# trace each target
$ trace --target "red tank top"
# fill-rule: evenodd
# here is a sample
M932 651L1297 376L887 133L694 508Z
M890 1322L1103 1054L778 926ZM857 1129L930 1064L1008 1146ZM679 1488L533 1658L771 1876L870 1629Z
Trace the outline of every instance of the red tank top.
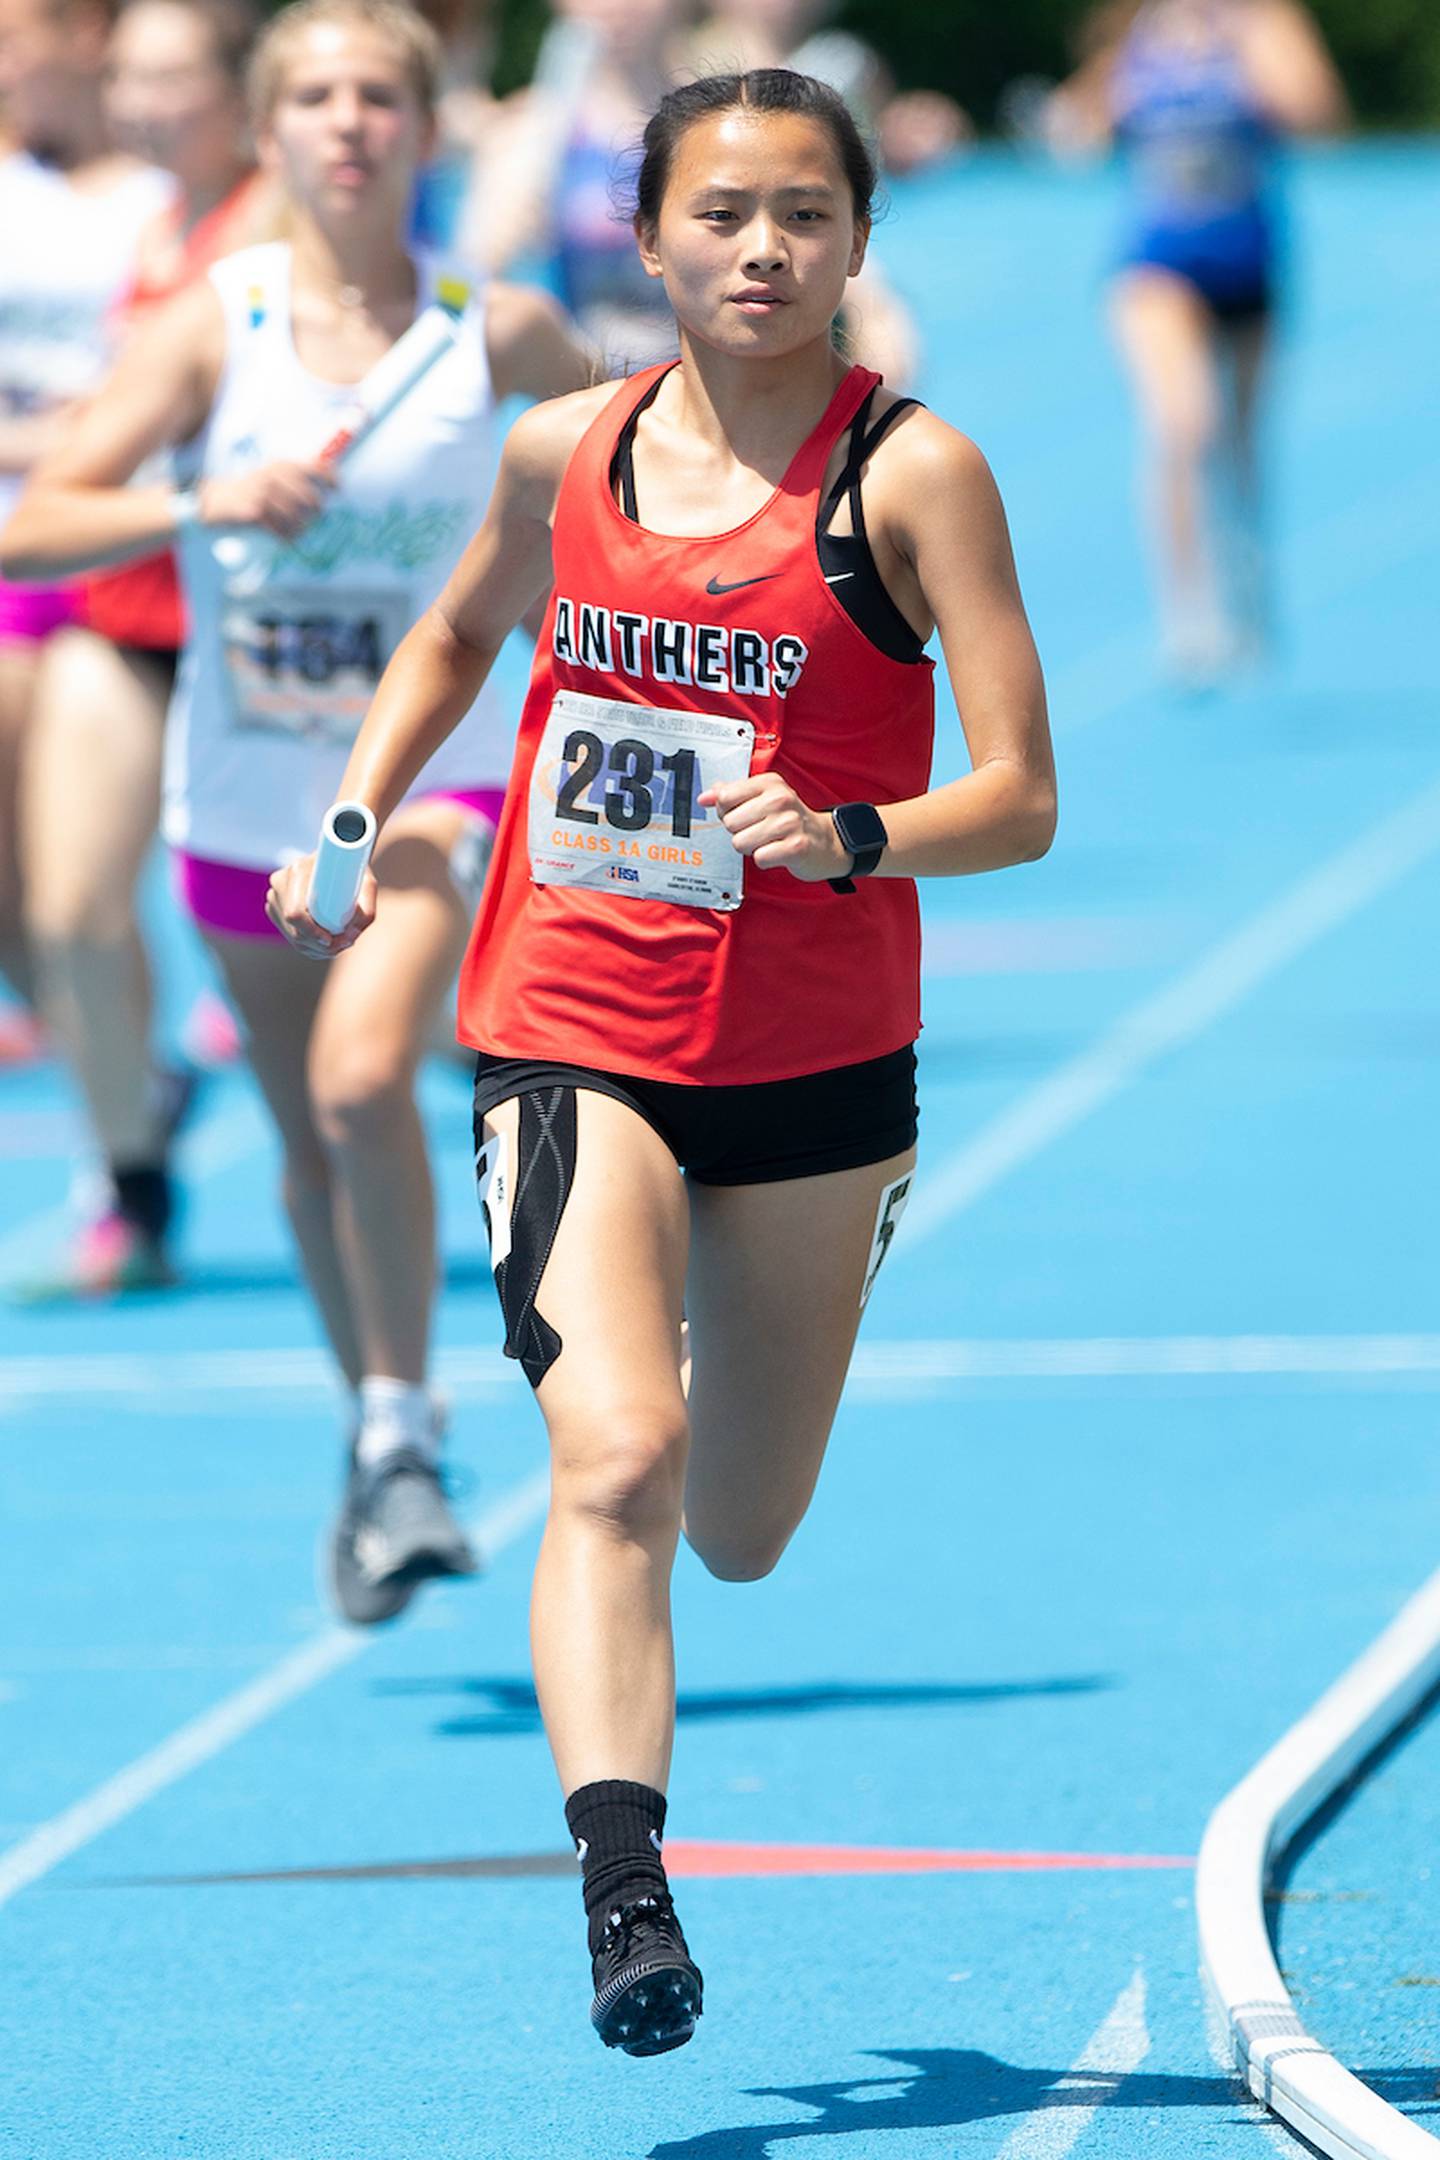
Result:
M174 555L168 550L89 577L80 584L81 620L111 642L162 652L179 650L185 635L183 600ZM166 214L158 236L169 241L171 252L164 268L141 269L118 310L127 329L149 316L206 271L214 261L242 244L246 228L253 221L262 183L251 174L186 234L181 233L179 209Z
M626 517L612 495L611 466L623 429L666 368L634 376L605 407L576 449L562 482L554 523L554 585L525 706L496 853L460 980L460 1039L491 1054L571 1062L659 1081L719 1085L775 1081L869 1060L905 1046L919 1031L919 910L913 880L868 878L848 895L744 862L742 901L732 910L626 896L634 841L595 817L589 845L612 851L610 890L533 881L528 836L532 774L554 694L561 691L754 725L752 771L778 770L810 808L910 799L927 789L933 742L933 663L892 660L868 640L826 586L815 542L820 493L832 451L878 376L852 367L767 505L731 533L697 538L653 534Z

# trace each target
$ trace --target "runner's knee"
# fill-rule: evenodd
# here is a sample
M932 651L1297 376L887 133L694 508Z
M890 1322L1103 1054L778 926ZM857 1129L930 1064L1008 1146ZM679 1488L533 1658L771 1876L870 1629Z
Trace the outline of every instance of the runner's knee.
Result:
M798 1526L794 1520L772 1521L763 1520L738 1524L707 1524L687 1513L685 1537L711 1576L729 1582L759 1581L773 1572Z
M611 1412L586 1406L583 1432L569 1440L563 1428L553 1433L553 1512L584 1519L591 1527L626 1542L643 1541L677 1527L681 1510L689 1429L682 1409L618 1407Z
M348 1040L319 1044L311 1066L311 1096L316 1125L327 1148L345 1149L358 1145L381 1144L413 1107L413 1055L409 1046L397 1040L358 1034Z
M107 888L71 878L53 881L38 873L31 878L25 899L28 931L43 953L76 954L87 951L101 956L127 945L136 933L137 927L131 892L118 882Z

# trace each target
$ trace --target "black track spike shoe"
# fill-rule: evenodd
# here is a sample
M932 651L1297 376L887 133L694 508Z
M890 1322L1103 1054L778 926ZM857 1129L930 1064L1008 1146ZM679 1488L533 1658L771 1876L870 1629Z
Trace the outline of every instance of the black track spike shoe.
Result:
M690 1957L668 1893L659 1891L613 1908L605 1917L602 1937L594 1955L595 1996L590 2016L602 2041L633 2056L657 2055L682 2046L692 2038L702 2008L703 1978Z

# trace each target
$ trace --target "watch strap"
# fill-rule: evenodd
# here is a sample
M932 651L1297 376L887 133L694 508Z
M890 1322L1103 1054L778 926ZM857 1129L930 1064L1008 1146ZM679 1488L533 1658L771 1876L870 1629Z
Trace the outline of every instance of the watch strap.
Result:
M851 803L833 807L831 816L842 845L852 855L852 868L847 876L827 880L835 891L845 893L854 892L856 880L874 872L888 843L888 834L878 811L872 804Z

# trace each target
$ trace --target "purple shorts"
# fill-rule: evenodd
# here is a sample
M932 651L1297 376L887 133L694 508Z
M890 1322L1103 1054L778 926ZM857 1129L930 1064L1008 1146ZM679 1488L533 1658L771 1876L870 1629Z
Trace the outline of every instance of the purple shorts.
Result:
M172 851L175 889L188 914L202 928L230 937L285 942L265 912L271 872L199 858L178 849ZM417 799L424 801L453 801L477 814L497 829L505 796L504 788L442 789Z
M42 642L59 629L75 621L78 615L78 595L74 589L21 584L0 579L0 642L34 644Z

